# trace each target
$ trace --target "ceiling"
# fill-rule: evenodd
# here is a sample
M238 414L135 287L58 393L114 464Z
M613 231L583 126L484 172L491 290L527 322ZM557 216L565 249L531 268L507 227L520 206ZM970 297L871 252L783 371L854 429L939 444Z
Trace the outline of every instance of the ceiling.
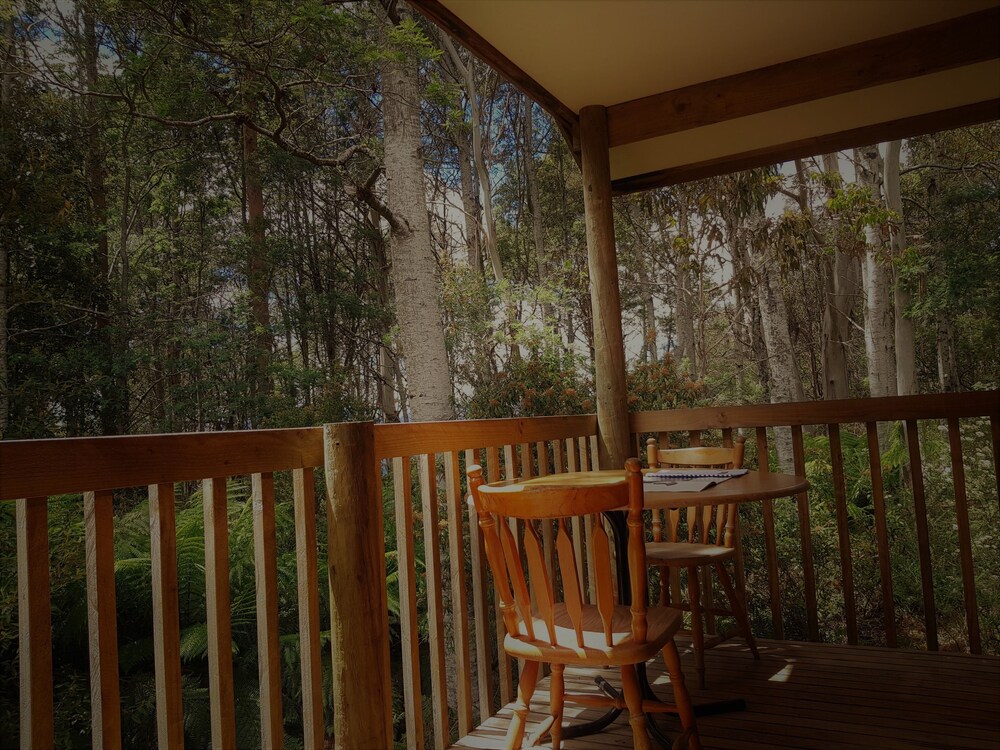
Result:
M412 4L434 20L449 27L462 43L504 72L504 57L534 85L522 86L548 109L570 120L584 105L615 105L874 40L999 6L998 0L652 0L411 0ZM1000 118L1000 36L996 35L997 54L990 52L969 64L939 64L926 74L876 85L880 71L860 68L850 74L875 76L858 89L788 105L747 114L662 134L639 132L640 139L618 145L613 133L610 155L613 181L660 171L676 174L660 184L713 171L713 167L692 170L690 165L714 165L723 170L733 158L752 153L779 155L781 145L795 143L800 151L814 141L818 149L850 140L851 135L831 140L831 134L857 133L853 137L872 137L871 126L895 121L897 131L934 125L927 115L978 103L988 106L941 122L989 119L994 108ZM963 53L961 36L942 39L960 58ZM907 76L926 70L916 58ZM920 45L940 55L949 55L931 43ZM655 131L667 119L658 114L651 124ZM991 47L992 32L978 46ZM822 84L824 69L813 70ZM883 65L876 55L869 66Z

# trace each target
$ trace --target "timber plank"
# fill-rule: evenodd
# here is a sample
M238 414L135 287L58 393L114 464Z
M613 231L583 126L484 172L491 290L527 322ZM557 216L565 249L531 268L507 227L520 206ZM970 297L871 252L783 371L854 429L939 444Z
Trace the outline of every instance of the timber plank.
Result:
M824 644L760 641L762 660L754 663L743 644L725 644L707 653L709 671L714 675L707 690L690 689L695 703L734 697L746 697L749 707L743 712L700 718L699 727L704 747L749 750L796 748L823 750L830 748L948 748L962 750L986 750L996 746L996 728L1000 723L1000 658ZM507 706L456 746L486 750L502 747L511 712ZM602 733L566 742L567 747L593 750L632 747L628 721L620 720ZM616 670L576 669L566 671L566 690L577 693L595 693L594 676L601 675L617 685ZM543 719L549 685L543 680L535 694L527 722L529 732ZM649 662L650 677L658 694L669 695L669 684L661 660ZM567 712L568 723L595 719L601 712L589 709ZM686 673L694 669L692 652L682 656ZM675 735L676 721L664 718L663 724L668 734Z

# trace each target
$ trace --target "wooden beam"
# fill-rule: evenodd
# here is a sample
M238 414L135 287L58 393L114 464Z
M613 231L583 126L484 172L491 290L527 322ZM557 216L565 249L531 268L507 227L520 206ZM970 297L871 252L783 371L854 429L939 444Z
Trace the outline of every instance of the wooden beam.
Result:
M595 349L595 380L599 457L600 465L607 468L621 468L630 455L629 424L626 390L626 376L621 315L620 294L613 219L606 108L599 104L581 109L580 126L585 216Z
M480 59L495 69L498 73L545 109L553 117L572 147L571 134L578 120L577 116L574 112L460 18L438 0L408 0L409 5L433 22Z
M613 147L854 91L986 61L1000 57L1000 6L903 32L706 82L613 105L608 108L609 143Z
M327 488L328 562L331 621L330 633L333 662L333 719L334 745L339 748L370 747L392 747L393 737L391 729L392 697L389 657L389 632L382 508L379 465L375 460L373 426L370 422L331 424L324 427L325 473Z
M1000 99L993 99L963 106L783 143L694 163L673 167L615 180L612 184L614 194L619 195L692 181L835 151L865 145L930 133L1000 119Z

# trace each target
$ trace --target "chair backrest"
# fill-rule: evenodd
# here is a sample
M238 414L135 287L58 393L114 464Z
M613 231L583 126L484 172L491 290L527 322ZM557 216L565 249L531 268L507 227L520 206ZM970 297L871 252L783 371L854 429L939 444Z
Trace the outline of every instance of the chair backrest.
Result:
M642 528L643 492L640 463L634 458L628 460L624 477L599 480L579 486L565 486L512 482L484 483L480 466L470 466L467 471L472 502L478 517L507 633L525 633L530 640L542 640L553 645L583 647L583 590L576 565L570 520L594 514L590 544L593 551L597 605L608 646L612 645L612 618L615 604L612 586L612 563L609 539L599 515L605 511L626 509L630 534L627 555L631 586L631 630L634 643L646 642L646 618L647 576ZM562 601L558 599L545 561L537 524L558 523L555 548L562 585ZM566 612L575 632L576 643L557 643L554 617L555 605L565 603ZM546 625L548 639L535 633L532 609ZM520 548L515 537L523 529L522 544ZM522 548L527 565L527 577L521 558Z
M734 531L739 507L735 504L724 504L716 506L688 507L684 513L686 524L686 534L680 529L682 514L680 510L666 511L666 528L662 527L659 512L653 511L652 532L654 541L712 543L732 547L736 542ZM647 460L650 468L715 468L734 469L743 468L746 437L736 435L733 447L708 447L704 446L670 449L659 449L656 439L651 437L647 441Z

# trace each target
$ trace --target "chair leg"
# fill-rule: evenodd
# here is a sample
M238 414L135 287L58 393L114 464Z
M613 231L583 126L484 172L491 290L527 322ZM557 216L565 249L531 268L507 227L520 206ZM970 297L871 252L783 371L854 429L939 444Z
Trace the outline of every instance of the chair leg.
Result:
M562 720L564 697L564 675L565 665L552 663L552 670L550 680L550 713L554 719L550 731L552 750L560 750L562 737Z
M646 718L642 708L642 692L639 685L635 665L630 664L621 666L622 683L625 700L629 712L633 735L633 747L637 750L651 750L650 742L646 725Z
M672 638L664 647L662 652L664 657L674 694L674 700L684 732L688 737L688 746L690 750L701 750L700 742L693 705L687 689L676 644Z
M699 685L700 689L705 689L705 670L703 616L701 605L698 571L696 566L690 566L688 570L688 597L691 609L692 622L691 626L693 647L695 652Z
M540 662L525 661L519 678L517 700L513 709L514 712L506 738L505 750L519 750L522 746L525 730L526 721L531 699L536 687L540 665Z
M750 628L744 599L741 593L737 589L723 563L716 563L715 568L721 582L729 600L730 606L742 636L749 646L755 660L760 658L755 640Z

